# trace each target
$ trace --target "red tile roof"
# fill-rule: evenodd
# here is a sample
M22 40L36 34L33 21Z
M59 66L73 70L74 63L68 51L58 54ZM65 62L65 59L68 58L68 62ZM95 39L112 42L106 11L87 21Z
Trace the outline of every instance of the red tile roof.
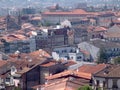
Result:
M120 71L119 73L120 69L120 65L110 65L103 70L93 75L99 77L103 77L116 78L120 78Z
M79 71L82 72L92 74L96 73L104 69L104 67L105 69L107 65L105 64L100 64L96 65L84 65L79 68Z
M81 77L79 78L91 79L91 74L87 73L74 71L70 70L68 70L57 74L55 74L51 76L46 77L47 80L53 79L60 78L71 75L74 76Z
M74 9L76 10L68 11L57 11L53 12L47 11L43 13L42 12L43 16L46 15L92 15L90 14L95 15L95 13L93 13L87 12L81 9Z
M49 53L42 49L41 49L37 51L35 51L30 53L31 56L35 56L38 57L36 56L45 57L51 57L51 55Z
M89 80L77 78L69 77L65 78L63 78L56 81L57 80L54 80L51 82L48 81L47 84L43 85L38 85L33 87L33 89L35 89L40 88L38 89L44 88L44 90L76 90L81 86L83 86L89 83ZM71 79L72 78L74 79Z
M45 64L39 65L45 67L49 67L55 65L57 63L55 62L51 62L53 61L50 62Z
M73 60L68 60L66 63L66 60L60 60L63 64L64 62L64 65L68 67L69 66L76 64L78 64Z

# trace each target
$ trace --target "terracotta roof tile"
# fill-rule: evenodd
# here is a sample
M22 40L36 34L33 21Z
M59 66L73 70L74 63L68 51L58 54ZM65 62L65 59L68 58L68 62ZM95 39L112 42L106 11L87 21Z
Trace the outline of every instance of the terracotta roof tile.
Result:
M74 60L68 60L66 63L66 60L61 60L62 64L63 62L65 66L69 67L69 66L77 64Z
M35 51L30 53L31 56L35 56L46 57L51 57L51 55L44 50L42 49Z
M48 62L50 63L39 65L45 67L49 67L55 65L57 63L53 62Z
M17 40L26 40L27 38L27 37L21 34L8 34L10 35L6 35L0 38L7 40L5 41L9 42Z
M84 65L79 68L80 73L81 72L93 74L98 72L104 69L107 65L105 64L100 64L96 65Z
M112 77L116 78L120 78L120 71L119 73L120 69L120 65L110 65L108 66L103 70L95 74L94 75L94 76L103 77L111 77L114 78Z
M47 80L59 78L71 75L83 78L90 79L91 79L91 74L87 73L74 71L70 70L68 70L57 74L55 74L51 76L46 77Z
M82 14L80 15L84 14L82 15L87 14L85 15L90 14L96 14L94 13L90 13L85 11L81 9L74 9L76 10L68 11L60 11L52 12L48 11L43 13L43 15L79 15Z
M84 82L85 79L74 78L73 80L69 79L73 77L67 77L69 78L64 78L57 81L52 80L54 81L51 83L48 82L47 84L43 85L39 85L32 87L35 89L40 88L44 88L44 90L76 90L81 86L85 85L89 83L89 80Z

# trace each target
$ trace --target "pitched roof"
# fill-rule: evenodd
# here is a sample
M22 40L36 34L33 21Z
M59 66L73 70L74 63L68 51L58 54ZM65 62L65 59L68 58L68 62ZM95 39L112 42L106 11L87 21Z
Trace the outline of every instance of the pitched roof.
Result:
M39 65L43 67L48 67L52 66L56 64L56 62L51 62L53 61L50 62L45 64Z
M35 56L38 57L36 56L45 57L51 57L51 55L46 51L42 49L29 53L30 56Z
M96 65L85 65L81 66L78 70L81 72L92 74L96 73L104 69L104 67L105 69L107 65L105 64L100 64Z
M69 11L58 11L52 12L48 11L43 13L43 15L76 15L85 14L89 14L87 12L81 9L75 9L77 10Z
M104 27L95 27L94 31L98 32L101 31L106 31L108 29Z
M8 34L1 37L1 38L7 41L8 42L19 40L27 40L28 39L25 35L21 34Z
M59 78L62 78L68 76L74 76L87 79L91 79L91 74L87 73L74 71L70 70L69 70L56 74L46 77L47 81L48 80Z
M72 60L68 60L67 63L63 64L68 67L73 65L78 64L76 62ZM63 61L63 63L64 63L64 62Z
M54 81L50 82L48 80L47 84L43 85L38 85L32 88L36 89L39 88L44 88L44 90L76 90L81 86L85 85L89 83L89 80L82 79L78 78L69 77L67 78L60 79L56 81L52 80Z
M120 65L110 65L103 70L93 75L99 77L113 78L120 78L120 71L119 73L120 69Z

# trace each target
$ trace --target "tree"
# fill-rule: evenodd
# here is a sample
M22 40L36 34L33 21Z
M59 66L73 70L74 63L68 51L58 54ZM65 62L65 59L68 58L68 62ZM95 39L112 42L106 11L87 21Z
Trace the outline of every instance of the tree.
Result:
M98 63L107 63L108 61L108 56L105 52L103 48L102 50L101 48L98 60Z
M81 87L77 90L92 90L92 89L89 85L86 85Z
M113 59L113 63L116 64L120 64L120 57L117 57Z

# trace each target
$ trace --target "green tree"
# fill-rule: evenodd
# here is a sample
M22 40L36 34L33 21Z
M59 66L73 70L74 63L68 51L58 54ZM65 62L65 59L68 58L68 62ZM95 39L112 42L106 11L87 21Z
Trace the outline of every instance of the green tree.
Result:
M107 63L108 61L108 56L103 49L101 49L99 54L98 63Z
M81 87L77 90L92 90L92 89L89 85L86 85Z
M113 64L120 64L120 57L117 57L112 60L113 62Z

